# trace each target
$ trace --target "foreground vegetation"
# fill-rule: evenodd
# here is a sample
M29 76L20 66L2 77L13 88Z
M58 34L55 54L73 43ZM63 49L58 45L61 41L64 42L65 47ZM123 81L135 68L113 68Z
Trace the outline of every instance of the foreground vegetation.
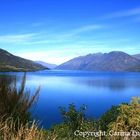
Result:
M45 136L43 132L44 131L39 130L37 126L38 125L34 123L36 122L32 122L30 125L29 121L27 124L20 124L17 126L15 126L16 121L15 123L13 120L13 118L7 118L7 120L5 120L1 119L0 122L0 140L45 140Z
M128 104L122 104L118 106L114 106L108 111L104 114L103 114L99 120L93 120L86 118L84 111L85 111L85 107L81 107L78 111L72 103L69 107L68 111L67 111L63 108L61 111L62 115L64 119L64 123L54 126L49 132L50 137L52 136L58 139L58 140L65 139L83 140L86 139L107 139L122 140L127 139L125 140L134 139L140 139L140 98L133 98L131 102ZM95 133L93 132L103 132L101 133ZM117 132L119 133L117 135L116 131Z
M24 74L20 87L16 85L16 77L1 77L0 82L0 140L68 140L101 139L112 139L116 140L131 139L140 139L140 98L133 98L129 104L121 104L118 106L114 106L97 120L87 118L85 114L86 108L87 107L83 105L77 110L74 104L70 104L68 108L61 107L60 110L63 119L63 123L53 126L48 130L44 130L39 128L37 123L31 117L29 111L30 107L35 103L39 95L40 88L37 89L35 93L31 95L30 91L25 89L26 76ZM114 132L119 132L118 135ZM131 134L134 132L135 136Z

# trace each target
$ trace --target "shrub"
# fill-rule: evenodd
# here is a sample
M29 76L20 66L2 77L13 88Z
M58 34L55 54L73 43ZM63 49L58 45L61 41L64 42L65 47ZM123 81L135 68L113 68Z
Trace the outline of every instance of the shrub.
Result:
M72 140L71 139L79 140L86 139L82 137L78 137L74 135L74 133L76 130L85 131L92 131L96 130L94 128L94 121L90 120L86 118L85 113L86 107L84 105L82 106L78 109L77 110L74 104L70 104L68 108L69 109L67 109L63 107L60 108L61 114L64 122L58 125L53 126L49 131L47 131L48 140L55 139L60 140L65 139L63 140L68 139Z
M140 98L133 98L131 102L128 104L121 104L119 108L119 115L117 117L116 121L112 121L109 125L109 129L111 130L118 131L130 132L130 131L134 130L138 132L140 132Z
M112 122L116 121L117 118L119 114L119 106L112 106L111 109L110 109L102 115L98 122L99 123L98 126L99 128L97 129L101 129L103 131L107 131L108 129L108 125Z
M0 117L1 117L6 120L10 117L11 118L17 123L20 124L18 123L26 124L30 119L30 115L29 110L30 108L35 102L36 101L39 94L40 89L39 87L31 97L31 95L30 90L26 89L25 91L26 75L25 73L22 79L22 80L22 81L19 87L16 86L17 81L16 78L6 77L1 78L0 83Z

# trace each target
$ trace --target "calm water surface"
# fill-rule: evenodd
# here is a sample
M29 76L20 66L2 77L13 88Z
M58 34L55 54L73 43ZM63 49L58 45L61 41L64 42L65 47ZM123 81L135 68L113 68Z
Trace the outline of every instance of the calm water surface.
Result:
M27 79L26 86L33 92L38 86L42 86L41 87L40 95L37 103L32 109L32 116L39 120L44 127L49 127L53 124L62 122L59 107L62 106L67 107L70 103L74 103L78 107L84 104L87 105L87 109L86 114L88 117L95 118L99 117L113 105L117 105L123 102L129 102L132 96L140 96L140 73L115 73L109 72L111 73L100 72L66 71L52 71L47 71L31 72L27 73ZM17 79L21 79L23 73L0 73L0 75L16 75Z

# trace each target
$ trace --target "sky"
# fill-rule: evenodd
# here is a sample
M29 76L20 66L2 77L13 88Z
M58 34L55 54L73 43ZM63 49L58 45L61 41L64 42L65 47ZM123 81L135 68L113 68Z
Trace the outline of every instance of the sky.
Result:
M0 0L0 48L4 49L18 56L29 59L34 60L39 60L47 62L56 64L60 64L73 58L79 56L86 55L90 53L117 51L123 51L130 54L135 54L140 53L140 0Z

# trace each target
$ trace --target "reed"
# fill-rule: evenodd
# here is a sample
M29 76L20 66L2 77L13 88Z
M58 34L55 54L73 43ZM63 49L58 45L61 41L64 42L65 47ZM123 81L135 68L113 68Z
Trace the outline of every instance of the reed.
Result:
M29 89L25 89L26 81L26 75L25 73L20 84L20 86L17 86L17 82L16 78L10 77L4 77L0 79L0 117L4 117L2 118L5 119L5 120L10 117L11 119L12 117L15 122L15 123L19 123L26 124L29 120L30 122L31 116L29 110L33 104L37 101L39 95L40 87L35 91L36 92L31 94L31 93Z
M33 104L37 101L39 95L40 87L33 93L31 94L30 90L26 89L25 90L26 80L26 73L25 73L19 86L17 86L17 80L15 77L5 76L1 77L0 80L0 140L45 140L45 136L42 130L38 128L38 124L34 121L32 121L31 116L29 110Z
M43 131L37 127L37 125L34 121L30 123L29 122L25 124L19 124L18 127L16 126L14 121L13 118L8 118L5 120L4 121L1 117L0 122L0 140L45 140L45 135Z

